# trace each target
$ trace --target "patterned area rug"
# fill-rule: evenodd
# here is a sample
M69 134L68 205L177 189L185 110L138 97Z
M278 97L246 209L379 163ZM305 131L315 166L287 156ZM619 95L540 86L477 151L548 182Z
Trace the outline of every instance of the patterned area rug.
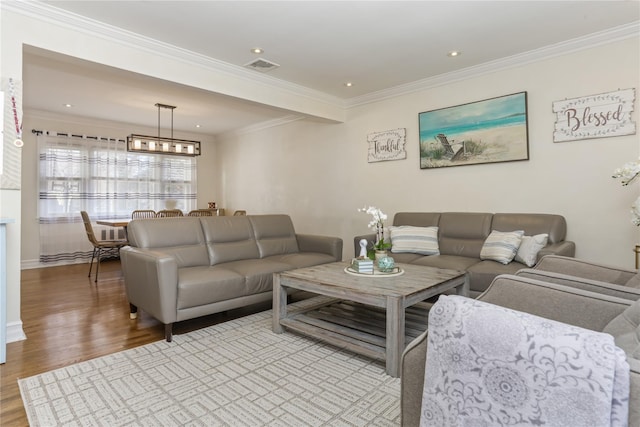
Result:
M19 380L19 384L30 426L342 426L400 426L400 380L385 375L384 364L290 332L275 335L271 330L271 310L181 335L175 335L172 343L161 341ZM293 305L299 309L310 303L307 299Z

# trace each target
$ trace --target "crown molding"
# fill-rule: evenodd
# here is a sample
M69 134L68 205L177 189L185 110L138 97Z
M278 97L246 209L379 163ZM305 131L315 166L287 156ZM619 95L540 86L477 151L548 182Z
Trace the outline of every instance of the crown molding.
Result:
M330 105L346 109L373 103L423 90L445 85L520 66L639 36L640 32L640 21L616 27L534 50L459 70L435 76L344 100L328 94L252 71L199 54L94 20L62 10L40 2L19 0L0 2L2 8L40 20L102 38L168 58L196 65L206 69L256 83ZM265 123L280 122L280 118ZM285 123L292 120L284 119Z
M460 81L540 61L627 39L640 36L640 20L629 24L616 27L534 50L459 70L374 92L358 97L348 99L345 104L345 108L350 108L404 95L415 92L449 84Z
M20 1L0 2L3 9L56 25L101 38L173 60L177 60L209 70L213 72L226 74L243 80L261 84L268 87L319 102L339 107L344 107L344 100L326 93L282 80L200 54L95 20L48 5L40 2L19 0Z
M243 135L260 131L275 127L281 126L289 123L304 119L306 117L303 115L296 115L292 114L275 119L265 121L241 128L220 134L216 135L217 140L223 140L231 137Z

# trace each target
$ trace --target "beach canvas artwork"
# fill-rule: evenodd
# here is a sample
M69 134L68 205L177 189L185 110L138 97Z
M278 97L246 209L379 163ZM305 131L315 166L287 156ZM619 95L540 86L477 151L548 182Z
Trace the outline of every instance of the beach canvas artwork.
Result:
M456 166L525 160L529 160L527 112L527 92L513 94L461 105L419 113L420 169Z

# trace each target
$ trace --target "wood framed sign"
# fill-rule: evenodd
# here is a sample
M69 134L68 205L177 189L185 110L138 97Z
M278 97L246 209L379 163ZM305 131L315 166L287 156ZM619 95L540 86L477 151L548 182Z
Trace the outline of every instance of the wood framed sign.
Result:
M557 142L628 135L636 133L636 125L631 119L631 114L634 110L635 88L613 91L612 92L553 102L553 111L556 115L556 120L553 141Z
M405 146L406 138L406 128L399 128L397 129L372 133L367 136L367 140L369 145L368 150L368 163L375 162L406 159L406 150Z

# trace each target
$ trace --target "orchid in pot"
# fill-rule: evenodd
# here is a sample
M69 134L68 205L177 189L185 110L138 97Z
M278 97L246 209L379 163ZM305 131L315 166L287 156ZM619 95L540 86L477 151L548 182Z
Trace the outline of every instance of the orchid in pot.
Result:
M385 240L384 229L384 222L387 218L387 215L383 213L380 209L372 206L366 207L366 206L357 210L360 212L364 212L372 216L372 220L369 222L368 227L376 231L376 240L371 250L368 251L367 256L373 260L375 257L376 253L382 253L386 254L386 250L392 247L390 241Z
M622 185L626 186L636 180L640 174L640 160L626 163L620 168L615 169L612 177L615 178L620 179ZM640 226L640 196L631 206L632 217L631 221L635 226Z

